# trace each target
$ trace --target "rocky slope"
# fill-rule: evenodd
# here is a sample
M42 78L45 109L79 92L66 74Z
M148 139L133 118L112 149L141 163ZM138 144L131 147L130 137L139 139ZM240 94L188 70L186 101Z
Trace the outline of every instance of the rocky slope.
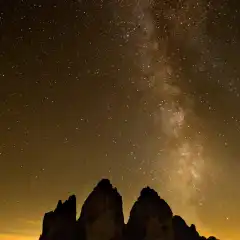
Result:
M50 212L46 213L43 220L43 228L42 233L40 237L40 240L70 240L75 239L76 229L76 197L74 196L70 196L68 200L63 203L59 201L55 210Z
M199 235L196 229L195 225L188 226L180 216L174 216L170 207L154 190L148 187L142 189L139 197L132 207L127 224L124 224L124 219L122 205L122 198L117 189L113 187L108 179L102 179L97 185L87 198L83 205L79 219L76 221L76 196L70 196L68 200L63 203L60 200L55 210L45 214L43 221L43 226L42 233L39 240L206 240L206 238ZM217 240L214 236L207 239L210 240Z

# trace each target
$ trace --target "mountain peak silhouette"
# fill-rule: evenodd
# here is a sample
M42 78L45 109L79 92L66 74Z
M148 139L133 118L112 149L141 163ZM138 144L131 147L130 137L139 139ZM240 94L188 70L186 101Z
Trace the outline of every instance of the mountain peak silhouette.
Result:
M158 194L153 188L146 187L141 190L140 195L130 211L130 216L128 222L124 223L123 209L122 206L123 204L121 196L108 179L101 179L84 202L79 219L76 221L76 196L72 195L65 202L59 201L55 210L44 214L42 233L39 240L207 240L218 240L214 237L205 238L197 232L195 225L188 226L184 220L179 216L174 216L170 207Z

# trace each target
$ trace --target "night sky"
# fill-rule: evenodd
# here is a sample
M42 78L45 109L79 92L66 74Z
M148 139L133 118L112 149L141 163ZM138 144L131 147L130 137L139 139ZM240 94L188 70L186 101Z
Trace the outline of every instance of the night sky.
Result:
M72 193L77 194L78 209L98 181L104 177L109 178L123 196L125 217L127 221L130 208L144 186L150 185L170 204L175 214L181 215L189 224L194 222L201 234L208 235L212 234L224 240L238 240L240 219L240 193L239 189L240 173L240 5L237 0L102 0L0 0L0 236L1 240L29 240L38 239L44 213L53 209L59 199L65 200Z

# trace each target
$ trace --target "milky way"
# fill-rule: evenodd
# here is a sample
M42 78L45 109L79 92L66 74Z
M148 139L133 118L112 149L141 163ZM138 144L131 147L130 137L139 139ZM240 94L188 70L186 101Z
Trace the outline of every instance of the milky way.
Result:
M205 15L199 9L199 3L186 2L174 13L164 7L165 12L160 13L165 21L169 19L169 23L163 22L156 22L154 15L155 8L154 3L146 0L133 2L132 13L133 30L125 33L129 39L134 33L135 42L138 46L137 60L139 65L140 76L137 87L144 93L143 97L145 102L149 102L153 97L155 100L155 108L152 113L154 121L154 127L163 140L159 147L159 154L153 162L153 168L156 170L155 177L162 180L173 202L174 210L179 213L188 212L189 220L196 220L197 216L195 206L202 203L202 199L198 197L201 190L201 183L204 176L204 166L205 162L202 153L204 149L201 142L194 129L194 121L190 127L189 118L196 118L193 108L194 101L177 85L179 81L183 82L187 80L183 76L179 77L171 60L168 54L172 39L177 42L184 34L184 28L188 27L189 40L185 35L185 41L190 41L194 48L199 48L199 44L194 43L194 37L198 42L197 38L202 34L202 25L199 21L199 14L194 14L194 19L190 19L189 13L195 10L200 11L200 15ZM166 38L166 31L163 37L160 37L157 32L158 28L162 28L161 24L173 25L168 27L174 27ZM191 134L187 128L191 128ZM197 21L193 26L190 25Z
M137 65L140 73L135 78L137 90L143 92L142 105L151 105L150 114L153 120L154 131L161 140L158 144L158 154L151 162L154 178L160 190L171 203L175 212L185 216L188 222L196 222L204 228L204 224L201 217L200 210L205 203L207 185L216 182L219 176L219 162L215 161L205 152L207 143L204 121L198 111L198 102L204 103L210 112L215 110L209 101L202 97L199 89L207 82L220 87L225 86L227 92L229 87L225 79L219 79L218 75L224 61L207 30L210 13L213 7L211 2L190 0L166 2L147 1L121 2L122 6L132 9L132 13L127 17L127 22L133 27L124 32L126 38L138 47L132 58ZM154 137L144 144L151 146L156 144ZM234 83L233 93L239 94Z

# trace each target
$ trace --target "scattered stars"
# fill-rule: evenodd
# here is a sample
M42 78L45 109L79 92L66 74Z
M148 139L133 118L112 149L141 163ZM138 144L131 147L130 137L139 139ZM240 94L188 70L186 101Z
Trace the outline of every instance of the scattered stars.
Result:
M0 151L1 164L0 179L5 185L2 193L5 199L15 198L13 207L27 209L29 216L33 208L37 212L42 200L39 196L46 196L46 208L50 207L53 197L50 193L63 194L72 186L79 186L74 190L78 194L99 177L104 176L111 178L124 193L129 192L123 197L130 200L138 196L135 184L152 185L190 222L204 222L221 234L220 223L236 217L231 209L238 207L239 198L232 193L237 187L238 165L235 161L240 157L238 147L240 127L239 100L240 93L239 66L239 10L226 1L181 1L177 4L167 1L109 1L66 1L60 0L53 4L47 1L43 3L24 1L17 1L14 7L7 1L1 5L0 14L1 37L0 42ZM231 201L232 205L227 207L228 215L214 203ZM209 222L209 214L216 215L215 222ZM0 211L7 214L9 210L4 206Z

